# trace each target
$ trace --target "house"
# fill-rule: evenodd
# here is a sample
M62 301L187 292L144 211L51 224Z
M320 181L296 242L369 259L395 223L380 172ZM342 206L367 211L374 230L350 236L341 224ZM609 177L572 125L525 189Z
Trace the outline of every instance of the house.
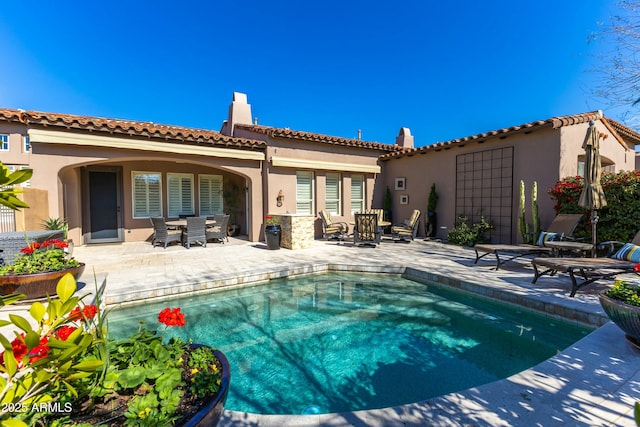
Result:
M250 107L244 94L235 93L227 122L223 126L223 132L124 120L0 108L0 161L14 168L29 167L35 170L24 199L33 207L22 212L26 220L20 222L27 229L39 229L47 217L64 217L69 222L69 236L79 243L98 243L149 240L152 234L150 216L177 218L182 215L212 215L226 211L250 241L260 241L264 215L269 214L292 213L314 215L326 205L315 202L329 191L335 191L336 216L350 217L352 211L371 206L375 177L380 173L379 156L399 149L391 145L251 125Z
M439 196L438 215L442 234L455 225L456 216L463 214L473 219L484 214L496 227L494 241L515 242L520 179L529 187L534 180L538 182L540 211L543 225L553 218L552 204L545 191L560 178L578 174L583 160L582 143L589 121L595 119L599 131L606 137L600 147L604 166L610 170L632 170L635 165L634 145L640 144L640 134L596 112L553 118L414 149L410 128L401 128L394 144L377 143L255 124L245 94L234 92L227 119L219 132L144 122L0 108L0 161L14 168L30 167L35 170L24 197L31 207L18 214L17 229L38 229L47 217L64 217L70 222L70 237L81 244L149 240L152 232L149 216L176 218L182 215L206 215L229 212L240 231L251 241L261 241L264 216L271 214L286 214L316 217L319 210L327 209L339 220L352 221L353 213L364 208L381 207L387 187L393 195L392 217L399 222L417 208L424 213L430 185L434 182ZM321 224L316 220L315 236L321 236Z
M531 189L533 182L537 182L539 213L542 227L548 225L554 217L553 202L547 192L561 178L584 174L584 150L582 146L590 120L594 122L601 136L600 153L604 172L635 170L635 145L640 144L640 134L613 120L605 118L600 110L586 113L546 119L413 149L394 152L381 156L384 181L390 186L401 177L403 184L402 189L394 191L394 216L407 218L414 207L426 212L428 195L431 184L435 183L439 197L437 209L438 214L439 236L445 238L447 230L456 225L456 220L461 214L476 223L482 214L495 228L491 237L494 243L519 243L517 224L519 209L520 180L526 184L526 208L530 214ZM398 201L403 195L408 204L402 204Z

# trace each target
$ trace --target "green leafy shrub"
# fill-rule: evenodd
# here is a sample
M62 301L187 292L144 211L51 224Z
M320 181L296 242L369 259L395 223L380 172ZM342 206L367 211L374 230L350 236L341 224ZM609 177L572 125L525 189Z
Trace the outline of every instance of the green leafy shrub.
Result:
M9 320L0 320L0 327L11 327L11 332L0 335L0 343L4 350L0 356L0 425L14 427L88 425L106 420L99 415L109 413L113 424L131 426L168 426L188 412L194 399L211 395L220 389L222 377L221 367L211 347L195 347L176 338L164 343L162 334L146 329L142 321L137 332L127 338L115 340L108 337L106 323L99 304L86 306L76 294L76 283L72 275L67 274L58 282L56 299L48 298L47 305L35 301L29 308L30 319L14 314L9 314ZM186 325L186 318L179 308L165 308L158 314L158 321L168 327ZM0 305L12 304L20 300L20 296L1 296Z
M29 206L21 200L17 198L18 194L22 193L22 189L14 188L15 185L23 183L27 181L32 177L33 171L32 169L23 169L17 170L11 173L8 167L1 162L0 163L0 204L14 210L18 210L21 208L28 208Z
M15 258L14 263L4 266L0 266L0 276L13 274L20 275L64 270L70 268L76 267L80 264L76 259L68 257L64 250L68 245L64 242L57 239L52 239L42 243L34 242L21 249L21 254Z
M598 243L611 240L629 242L640 229L640 171L628 171L613 174L609 173L603 174L601 182L608 205L598 211L599 221L597 225L597 237ZM563 178L549 189L548 193L555 202L554 210L558 213L586 213L586 210L578 206L578 202L584 183L583 178L579 176ZM588 214L584 223L573 233L577 237L584 237L588 242L591 238L591 222Z
M611 298L616 300L621 301L627 304L636 306L640 306L640 288L637 286L632 286L621 280L616 280L612 287L605 291L605 295Z
M488 241L487 233L494 228L486 219L484 216L480 215L480 221L469 225L467 216L461 215L458 218L457 226L448 232L448 241L451 243L466 246L472 246L478 243L483 243Z

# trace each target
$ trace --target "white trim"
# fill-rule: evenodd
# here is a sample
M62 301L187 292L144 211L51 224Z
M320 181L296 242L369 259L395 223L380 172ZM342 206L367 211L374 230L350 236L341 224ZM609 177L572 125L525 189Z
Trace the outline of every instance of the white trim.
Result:
M178 154L189 154L212 157L232 158L246 160L265 160L265 154L261 152L204 146L168 143L149 140L120 138L121 137L109 137L98 135L88 135L69 132L52 131L36 129L31 129L28 131L30 138L30 143L70 144L71 145L92 146L135 150L160 152Z
M300 169L325 170L336 171L372 173L380 173L381 169L379 165L365 165L349 163L333 162L321 161L304 159L283 157L275 156L271 156L271 162L273 166L288 167Z

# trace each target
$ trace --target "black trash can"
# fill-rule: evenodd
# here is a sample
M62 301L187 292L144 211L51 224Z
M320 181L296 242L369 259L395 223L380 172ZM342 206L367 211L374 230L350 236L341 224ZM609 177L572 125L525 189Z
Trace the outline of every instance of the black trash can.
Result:
M281 225L269 225L265 227L265 239L268 249L273 250L280 249L281 233Z

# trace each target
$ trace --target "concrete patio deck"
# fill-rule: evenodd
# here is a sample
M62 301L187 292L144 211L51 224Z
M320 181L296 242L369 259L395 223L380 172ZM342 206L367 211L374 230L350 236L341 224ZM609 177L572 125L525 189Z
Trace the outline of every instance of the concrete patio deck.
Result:
M108 305L129 304L152 298L166 298L175 293L195 292L262 281L275 277L331 269L361 271L386 271L403 272L452 285L458 288L545 311L551 316L559 316L601 327L560 354L528 370L501 381L404 406L351 413L293 416L260 415L226 411L220 426L548 426L634 426L633 403L640 398L640 351L628 344L622 331L608 321L600 307L596 293L609 283L596 283L581 290L575 298L569 298L570 281L566 276L542 278L532 286L533 271L526 259L510 263L497 271L491 269L493 260L483 260L474 266L475 253L471 250L435 242L396 243L386 240L376 248L355 247L350 243L316 241L311 248L293 251L284 249L269 251L264 244L232 239L228 244L208 244L206 248L195 246L188 250L179 246L152 248L149 243L76 246L74 256L88 265L81 280L93 288L94 272L99 281L107 274L106 301Z

